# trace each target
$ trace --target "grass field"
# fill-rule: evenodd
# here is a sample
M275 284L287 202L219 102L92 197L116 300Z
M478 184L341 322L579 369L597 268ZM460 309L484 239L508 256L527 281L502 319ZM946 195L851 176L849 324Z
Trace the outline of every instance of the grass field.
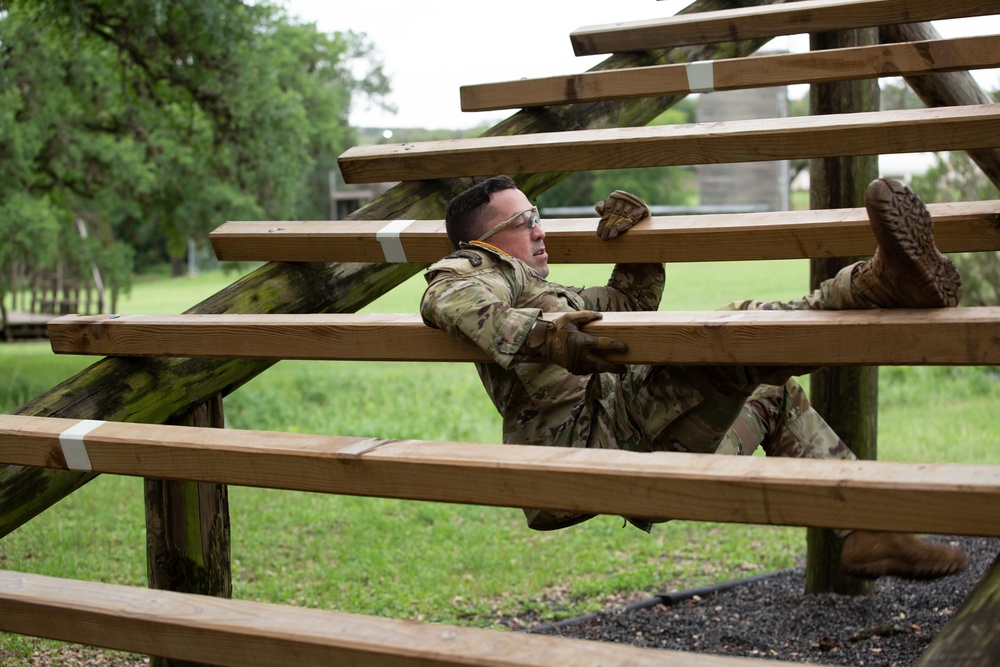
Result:
M621 518L601 517L574 528L545 534L526 530L520 510L332 496L231 487L234 597L387 616L487 626L534 611L551 620L619 603L624 599L717 582L792 566L804 557L803 529L673 521L648 535L622 524ZM236 428L489 443L500 441L500 423L470 364L282 362L226 398L227 425ZM138 586L145 586L145 548L142 480L104 475L0 540L0 568ZM885 368L881 370L879 458L892 460L1000 463L1000 420L995 411L1000 391L994 368ZM665 309L708 309L739 298L785 299L800 296L808 280L806 262L743 263L669 266ZM8 412L95 361L51 354L45 343L0 345L0 411ZM179 313L231 282L232 277L216 273L190 278L140 282L118 309L122 313ZM418 276L366 309L381 312L415 311L424 280ZM554 267L552 279L569 284L604 283L608 267ZM0 658L18 666L40 644L35 640L0 635Z

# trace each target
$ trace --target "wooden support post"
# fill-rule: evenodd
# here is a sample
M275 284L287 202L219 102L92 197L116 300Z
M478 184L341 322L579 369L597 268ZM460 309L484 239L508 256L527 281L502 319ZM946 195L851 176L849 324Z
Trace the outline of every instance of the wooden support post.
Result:
M878 367L839 367L824 369L810 376L810 394L812 403L860 459L876 459ZM877 156L815 159L810 162L810 191L811 209L863 206L865 188L877 175ZM839 571L840 542L831 531L813 528L807 531L807 558L806 591L810 593L869 594L874 590L871 582L851 577ZM879 110L878 80L858 80L813 86L809 92L812 115L873 111ZM811 35L812 50L871 45L878 42L877 28ZM822 281L833 276L842 268L858 258L811 259L811 289L817 288Z
M227 394L268 368L273 361L164 359L105 359L13 412L24 415L68 417L160 423L217 393ZM420 271L423 264L334 264L274 263L264 266L188 311L196 313L237 313L354 312ZM515 114L484 133L494 136L577 129L645 125L685 97L640 98L590 104L532 108ZM95 477L92 473L66 472L0 465L0 496L13 500L0 507L0 538ZM476 181L470 178L401 183L349 217L356 220L442 219L446 202ZM768 40L760 39L646 53L615 54L594 69L614 69L745 56L755 52ZM532 199L565 178L569 173L550 173L518 178L519 187ZM683 12L705 12L742 6L741 0L696 0ZM764 0L757 4L774 4L773 0Z
M145 479L145 492L147 543L147 573L149 588L227 598L232 597L230 519L228 504L228 489L227 485L162 479ZM172 424L202 427L224 428L224 420L222 396L217 394L181 417L171 420ZM186 667L198 664L152 656L150 664L154 667Z

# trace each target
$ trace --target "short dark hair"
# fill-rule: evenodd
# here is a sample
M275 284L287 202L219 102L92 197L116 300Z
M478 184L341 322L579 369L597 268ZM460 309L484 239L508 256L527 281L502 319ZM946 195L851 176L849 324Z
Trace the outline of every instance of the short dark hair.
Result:
M489 204L492 196L495 192L517 188L516 183L507 176L501 175L488 178L467 189L449 201L446 208L445 219L447 234L453 246L458 249L461 242L467 242L479 237L486 231L483 227L492 210Z

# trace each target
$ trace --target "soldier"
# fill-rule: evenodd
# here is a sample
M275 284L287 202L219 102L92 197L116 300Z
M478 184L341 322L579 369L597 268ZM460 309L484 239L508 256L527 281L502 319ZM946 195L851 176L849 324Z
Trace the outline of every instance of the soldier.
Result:
M652 311L658 308L665 281L662 263L617 263L606 287L575 288L548 281L548 258L537 210L509 177L499 175L480 182L448 202L446 228L456 251L430 267L420 310L425 323L482 348L494 362L476 364L481 380L503 420L503 442L532 445L749 455L760 445L768 456L855 459L855 455L812 407L800 385L790 376L816 369L733 366L620 365L605 358L608 351L626 352L624 341L586 334L582 329L605 311ZM871 259L845 268L807 297L789 302L741 301L726 309L844 309L910 307L929 308L957 306L962 281L952 262L934 246L931 217L918 197L896 180L880 179L869 185L865 201L879 247ZM962 551L909 535L860 531L842 531L842 569L863 579L891 575L914 579L936 578L963 570L967 559ZM601 217L596 231L605 241L616 237L650 214L643 200L618 190L594 207ZM542 509L524 509L530 528L540 530L563 528L587 520L594 515ZM658 519L627 517L628 521L647 532ZM541 313L563 313L554 319L540 320Z

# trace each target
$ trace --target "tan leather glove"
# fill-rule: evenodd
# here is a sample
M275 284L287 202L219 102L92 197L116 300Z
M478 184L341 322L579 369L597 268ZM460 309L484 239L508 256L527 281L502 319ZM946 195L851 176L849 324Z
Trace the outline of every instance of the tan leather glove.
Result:
M627 192L620 190L615 190L606 198L595 205L595 211L601 216L596 234L606 241L614 238L628 230L640 221L650 215L650 210L643 200Z
M528 351L564 368L577 375L587 375L600 372L626 373L626 366L608 361L602 357L607 351L620 352L627 352L627 345L622 341L606 337L596 337L582 332L579 328L588 323L602 318L602 313L591 311L573 311L562 314L553 321L538 320L529 335L528 342Z

